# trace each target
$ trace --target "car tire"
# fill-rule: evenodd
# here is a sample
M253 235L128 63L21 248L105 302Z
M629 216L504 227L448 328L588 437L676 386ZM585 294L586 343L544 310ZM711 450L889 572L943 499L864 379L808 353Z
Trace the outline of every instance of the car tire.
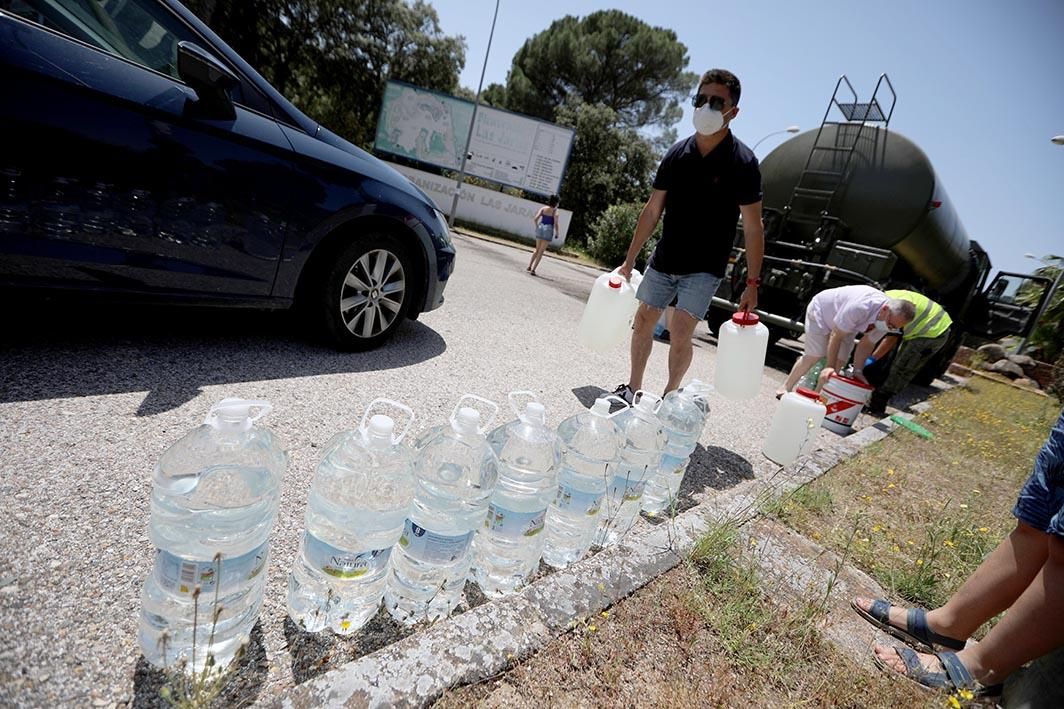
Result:
M342 249L325 270L325 276L318 288L314 306L325 335L340 349L358 351L373 349L391 337L410 311L414 288L414 271L411 257L403 244L390 235L376 233L362 236Z

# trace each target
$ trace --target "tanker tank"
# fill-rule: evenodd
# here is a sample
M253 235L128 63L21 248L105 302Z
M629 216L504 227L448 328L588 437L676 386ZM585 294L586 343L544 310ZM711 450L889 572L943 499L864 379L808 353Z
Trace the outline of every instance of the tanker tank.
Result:
M969 238L928 157L916 144L898 133L871 125L864 125L849 165L848 175L837 188L824 176L823 189L836 189L828 211L849 227L839 238L861 245L893 251L912 273L904 274L914 285L944 294L965 286L972 269ZM827 175L841 171L850 155L843 150L811 150L817 138L817 130L809 130L779 145L761 162L766 213L786 208L804 170L803 187L817 188L817 172ZM845 132L858 130L856 125L824 125L818 145L850 145L854 139ZM812 240L812 226L806 229L803 237L799 219L793 219L781 241L799 242ZM801 208L800 198L795 200L791 214L798 214ZM773 252L770 229L769 253Z

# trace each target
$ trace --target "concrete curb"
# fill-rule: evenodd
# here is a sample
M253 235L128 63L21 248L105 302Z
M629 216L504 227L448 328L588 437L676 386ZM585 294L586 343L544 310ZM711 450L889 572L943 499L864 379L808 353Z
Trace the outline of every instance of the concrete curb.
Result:
M287 709L308 709L325 706L426 706L452 686L482 680L504 671L515 660L531 654L568 630L576 620L599 613L679 564L714 522L737 517L752 519L757 516L760 503L806 484L869 445L886 437L896 426L887 418L803 459L765 479L748 481L677 516L673 521L650 526L641 525L620 544L537 581L515 596L490 602L433 625L405 639L295 687L270 704Z

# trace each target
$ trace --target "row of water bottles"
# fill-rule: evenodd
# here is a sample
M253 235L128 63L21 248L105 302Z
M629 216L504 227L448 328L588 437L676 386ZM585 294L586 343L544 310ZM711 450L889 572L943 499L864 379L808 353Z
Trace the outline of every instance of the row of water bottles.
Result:
M401 403L379 398L371 403L357 429L338 434L326 444L311 483L300 550L288 578L288 612L306 631L354 632L375 615L382 602L395 619L408 623L445 617L458 605L467 578L474 580L489 597L516 591L537 569L540 558L559 569L583 557L593 544L613 544L632 526L640 510L659 515L677 496L682 476L708 415L708 386L696 381L660 400L641 391L633 406L611 414L610 396L550 429L543 406L530 391L509 395L517 418L487 433L499 406L472 394L462 397L447 423L428 429L409 447L404 442L415 416ZM268 537L276 519L287 456L276 436L255 422L271 410L268 402L227 399L212 407L205 422L166 450L155 468L150 531L158 556L142 596L140 639L145 658L159 667L185 661L193 669L230 664L248 638L262 606L269 552ZM396 431L396 413L406 420L402 431Z

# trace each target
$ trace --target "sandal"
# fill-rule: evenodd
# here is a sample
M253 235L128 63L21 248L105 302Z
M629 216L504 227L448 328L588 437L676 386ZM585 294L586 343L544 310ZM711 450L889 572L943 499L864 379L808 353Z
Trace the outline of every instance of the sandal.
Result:
M859 615L877 627L908 644L933 650L938 646L953 650L962 650L966 645L966 641L938 634L928 628L925 609L914 608L907 610L906 628L902 629L889 623L890 603L883 599L876 599L868 612L851 600L851 606Z
M1003 684L984 686L977 682L955 653L948 651L935 653L943 668L941 672L930 671L924 667L917 652L906 646L894 646L894 650L905 665L905 672L900 672L883 661L877 654L873 654L873 660L880 669L891 674L903 677L926 689L933 690L945 689L951 692L958 690L967 690L975 696L984 698L1001 696Z

